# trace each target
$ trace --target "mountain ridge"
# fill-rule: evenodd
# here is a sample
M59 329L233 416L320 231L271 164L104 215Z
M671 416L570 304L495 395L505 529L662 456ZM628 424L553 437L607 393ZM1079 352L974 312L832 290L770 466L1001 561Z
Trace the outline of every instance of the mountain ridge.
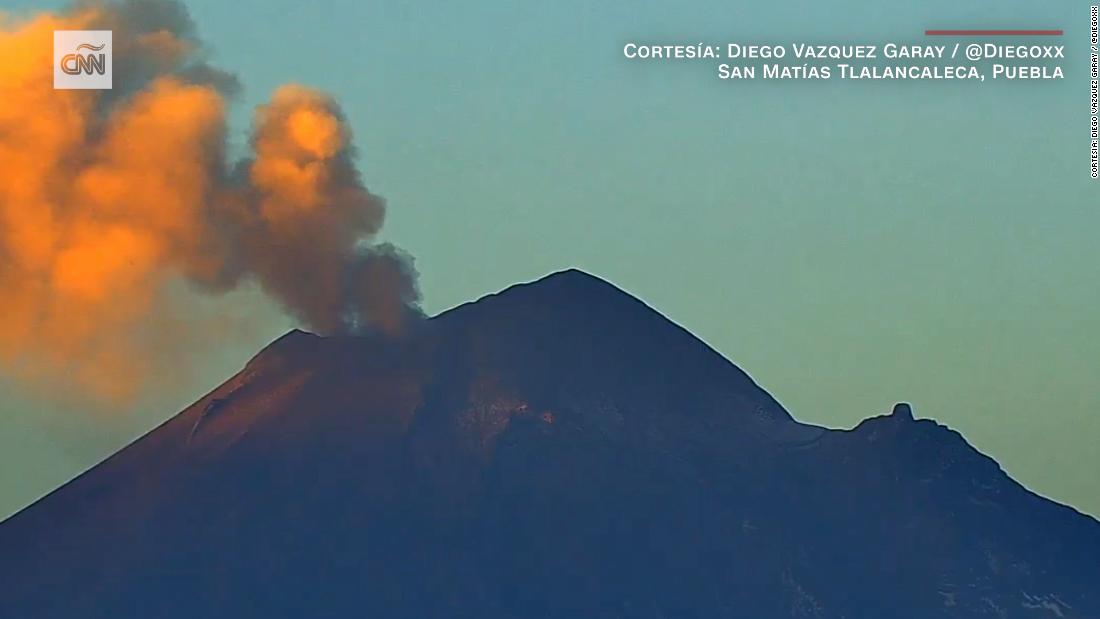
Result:
M309 616L369 611L384 616L535 616L976 617L1100 617L1100 599L1091 584L1100 580L1100 522L1025 489L953 429L913 415L907 404L843 431L798 422L736 365L649 306L601 279L568 270L443 312L398 338L375 335L325 338L293 329L257 353L240 372L167 422L0 525L0 599L21 616L89 617L250 615Z

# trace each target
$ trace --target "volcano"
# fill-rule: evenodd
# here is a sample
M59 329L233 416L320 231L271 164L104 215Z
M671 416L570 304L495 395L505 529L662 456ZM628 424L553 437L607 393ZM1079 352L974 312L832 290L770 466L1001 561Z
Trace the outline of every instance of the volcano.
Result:
M559 617L918 618L943 617L1100 618L1100 522L1028 491L953 431L929 419L916 419L906 403L845 431L799 423L743 372L691 334L604 280L570 269L428 318L401 337L320 337L296 330L276 340L219 388L102 463L0 524L0 615L13 618L384 617Z

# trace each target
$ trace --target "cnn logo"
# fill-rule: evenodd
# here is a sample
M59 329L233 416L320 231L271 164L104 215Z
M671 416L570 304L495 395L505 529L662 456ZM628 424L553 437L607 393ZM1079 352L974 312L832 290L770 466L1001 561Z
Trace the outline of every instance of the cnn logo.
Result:
M112 31L54 31L54 89L112 89Z

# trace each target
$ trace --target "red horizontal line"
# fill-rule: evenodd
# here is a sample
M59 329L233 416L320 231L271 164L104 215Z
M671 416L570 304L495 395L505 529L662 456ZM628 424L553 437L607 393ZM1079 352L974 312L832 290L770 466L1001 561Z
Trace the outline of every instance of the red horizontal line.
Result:
M1063 36L1063 30L1059 29L1042 30L1038 29L1032 30L989 30L973 29L971 30L925 30L925 35L930 36Z

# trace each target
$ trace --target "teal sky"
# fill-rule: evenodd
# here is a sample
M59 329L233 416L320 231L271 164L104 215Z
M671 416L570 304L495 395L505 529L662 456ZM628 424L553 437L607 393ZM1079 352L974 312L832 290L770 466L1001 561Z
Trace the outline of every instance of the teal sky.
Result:
M474 0L426 9L418 2L310 2L279 0L195 0L187 3L216 64L239 75L245 87L233 111L234 140L243 142L250 110L280 84L294 80L327 90L340 100L355 132L367 185L390 203L385 236L415 254L427 311L433 313L515 283L574 265L610 280L694 332L742 367L802 421L847 428L903 399L913 402L916 414L950 424L1030 489L1100 516L1100 312L1099 182L1088 178L1088 2L821 2L637 1L633 2ZM1058 82L720 82L714 62L631 63L621 57L624 42L922 42L927 27L1064 28L1066 80ZM5 384L0 399L0 516L19 508L183 407L230 374L291 323L254 300L245 301L256 313L256 330L242 344L218 351L188 394L171 394L131 416L94 418L51 407ZM0 9L19 11L56 6L0 0Z

